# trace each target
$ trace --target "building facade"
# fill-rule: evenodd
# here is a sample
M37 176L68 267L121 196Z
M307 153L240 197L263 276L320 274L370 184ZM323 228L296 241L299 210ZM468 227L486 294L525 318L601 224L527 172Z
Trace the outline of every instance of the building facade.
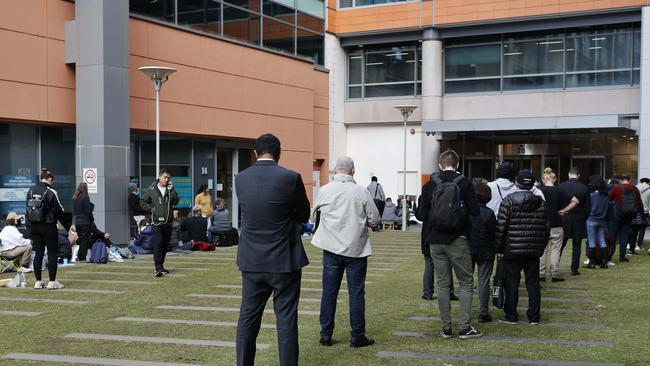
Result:
M282 165L300 172L309 194L327 180L328 142L328 71L323 67L325 18L323 2L318 0L272 2L268 1L167 1L87 0L74 2L61 0L7 1L0 6L0 46L5 52L0 62L0 217L11 211L24 212L24 192L34 182L41 167L47 167L55 173L55 187L67 212L72 210L71 195L85 168L96 168L96 193L91 193L97 224L119 242L127 240L127 185L131 180L147 187L155 178L155 100L153 83L137 69L145 65L168 66L178 69L161 88L161 166L171 168L175 187L181 196L180 209L191 208L198 187L206 183L216 196L225 198L237 226L239 215L233 183L236 174L254 162L253 146L255 137L268 132L278 135L283 144Z
M388 196L395 197L403 192L403 121L394 105L409 104L418 106L407 125L407 195L419 195L421 185L437 168L439 151L453 148L463 156L460 169L467 177L493 179L498 161L511 160L517 169L528 168L539 178L545 167L552 167L564 181L570 166L579 166L585 179L593 173L608 177L628 173L635 179L650 175L648 128L648 98L650 74L642 73L650 56L650 14L646 1L522 0L437 0L433 1L331 0L328 4L328 29L325 64L330 71L330 158L347 153L356 159L359 183L367 183L372 175L378 176Z

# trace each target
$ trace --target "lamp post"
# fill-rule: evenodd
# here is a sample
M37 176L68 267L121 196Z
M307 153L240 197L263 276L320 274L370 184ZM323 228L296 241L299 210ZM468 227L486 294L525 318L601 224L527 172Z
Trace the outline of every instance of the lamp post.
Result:
M154 66L145 66L137 69L145 74L154 82L154 86L156 97L156 168L155 177L160 173L160 91L163 83L168 80L169 75L170 75L178 70L170 67Z
M395 108L399 110L403 118L404 122L404 142L403 149L404 147L403 164L403 182L402 215L402 231L406 231L407 227L407 203L406 199L407 195L406 180L407 171L406 173L407 153L407 122L409 117L417 107L413 105L396 105Z

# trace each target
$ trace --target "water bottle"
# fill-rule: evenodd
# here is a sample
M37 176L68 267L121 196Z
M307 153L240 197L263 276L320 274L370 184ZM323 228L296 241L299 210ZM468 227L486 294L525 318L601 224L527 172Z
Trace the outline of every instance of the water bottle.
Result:
M25 288L26 286L26 274L25 272L21 272L20 275L20 286L21 288Z

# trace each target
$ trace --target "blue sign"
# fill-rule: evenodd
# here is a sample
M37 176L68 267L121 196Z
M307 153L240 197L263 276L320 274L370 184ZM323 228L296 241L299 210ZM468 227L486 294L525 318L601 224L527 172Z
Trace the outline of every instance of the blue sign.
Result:
M174 189L179 195L179 203L175 206L178 208L189 208L193 207L194 202L193 198L192 177L173 177L172 181Z
M5 175L0 175L0 215L4 217L9 212L14 211L20 215L25 214L25 204L27 191L37 183L37 176Z

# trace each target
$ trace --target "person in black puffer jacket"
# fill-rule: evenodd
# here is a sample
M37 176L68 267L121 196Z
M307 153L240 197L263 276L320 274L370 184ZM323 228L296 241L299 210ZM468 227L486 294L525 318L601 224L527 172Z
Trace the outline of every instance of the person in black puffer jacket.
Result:
M530 191L534 187L535 178L529 170L521 170L517 176L516 182L518 190L504 198L500 206L497 218L496 253L503 261L506 275L505 284L505 300L504 309L505 317L498 320L501 322L511 324L518 322L517 306L518 300L518 290L522 268L525 275L525 282L529 298L527 316L530 323L534 325L539 323L540 315L539 259L543 253L547 244L545 208L545 202Z
M472 258L472 264L473 270L477 270L478 274L478 289L480 305L479 322L491 322L492 318L489 314L488 309L490 294L489 288L490 284L490 278L493 270L495 254L495 238L497 222L493 211L485 205L491 200L491 190L486 180L482 180L475 185L475 190L480 206L480 212L478 216L470 217L472 224L472 230L470 240L470 251Z

